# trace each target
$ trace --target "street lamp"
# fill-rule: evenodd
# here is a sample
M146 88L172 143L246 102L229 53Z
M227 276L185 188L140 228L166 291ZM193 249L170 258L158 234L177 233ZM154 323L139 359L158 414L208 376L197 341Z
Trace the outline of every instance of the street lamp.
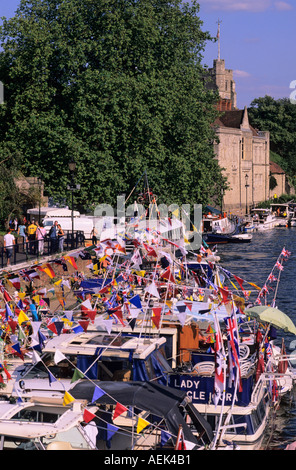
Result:
M245 180L246 196L246 215L248 215L248 210L247 195L248 188L249 186L248 181L249 177L247 173L245 176Z
M224 189L225 188L221 187L221 217L223 213L222 208L223 210L223 203L224 193Z
M75 247L74 246L74 211L73 213L74 208L73 195L74 191L76 188L74 184L74 173L76 169L76 164L72 157L72 159L68 164L71 177L71 184L67 187L70 189L71 193L71 217L72 227L71 244L71 248Z

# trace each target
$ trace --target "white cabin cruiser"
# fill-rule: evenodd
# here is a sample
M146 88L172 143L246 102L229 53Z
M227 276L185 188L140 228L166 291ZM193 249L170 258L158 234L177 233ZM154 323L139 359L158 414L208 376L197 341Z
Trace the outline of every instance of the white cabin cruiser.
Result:
M271 211L270 209L256 208L257 209L252 209L252 214L254 225L255 230L258 231L263 231L272 229L278 225L277 220L275 216Z

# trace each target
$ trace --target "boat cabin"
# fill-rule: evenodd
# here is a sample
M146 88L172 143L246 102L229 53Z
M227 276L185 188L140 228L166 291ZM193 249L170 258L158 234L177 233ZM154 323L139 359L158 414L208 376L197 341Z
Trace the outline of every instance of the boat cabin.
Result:
M11 396L20 396L25 399L36 396L57 397L70 387L76 367L88 378L92 380L108 380L119 381L140 380L147 381L156 379L160 383L165 383L164 372L170 372L171 368L166 359L164 347L166 342L165 337L158 338L154 337L140 338L127 334L110 334L96 332L92 333L72 334L63 334L48 341L43 351L42 360L36 364L21 366L15 370L13 378L15 383ZM67 358L55 364L54 356L57 351L63 354Z

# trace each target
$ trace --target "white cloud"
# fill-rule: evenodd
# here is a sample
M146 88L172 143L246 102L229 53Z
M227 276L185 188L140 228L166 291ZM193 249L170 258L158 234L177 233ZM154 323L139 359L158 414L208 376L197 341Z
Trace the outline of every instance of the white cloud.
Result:
M212 10L236 11L257 12L261 12L267 10L271 5L271 0L200 0L199 3L204 5ZM279 3L285 3L283 2L276 2Z
M293 6L290 4L284 1L276 1L274 4L274 5L277 10L284 11L289 11L293 9Z
M238 78L247 78L251 76L248 72L241 70L234 70L233 72L234 76L236 76Z

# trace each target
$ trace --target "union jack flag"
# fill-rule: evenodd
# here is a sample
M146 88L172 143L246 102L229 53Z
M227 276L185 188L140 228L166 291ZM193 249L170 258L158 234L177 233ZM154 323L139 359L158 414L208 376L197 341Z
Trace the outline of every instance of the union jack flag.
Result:
M278 260L275 265L275 267L276 267L281 271L284 269L282 265Z
M277 281L277 278L271 273L268 278L268 281L272 282L273 281Z
M214 387L213 400L216 407L223 393L224 387L224 378L225 370L223 362L224 360L223 347L223 343L219 323L214 317L214 327L216 332L215 337L215 370Z
M239 357L239 343L237 323L233 313L232 312L231 316L224 319L226 325L228 341L228 346L229 368L229 379L230 385L235 379L238 373L239 381L239 391L241 392L242 390L241 373Z
M285 257L289 257L291 254L291 252L287 251L284 247L281 253L281 255Z

